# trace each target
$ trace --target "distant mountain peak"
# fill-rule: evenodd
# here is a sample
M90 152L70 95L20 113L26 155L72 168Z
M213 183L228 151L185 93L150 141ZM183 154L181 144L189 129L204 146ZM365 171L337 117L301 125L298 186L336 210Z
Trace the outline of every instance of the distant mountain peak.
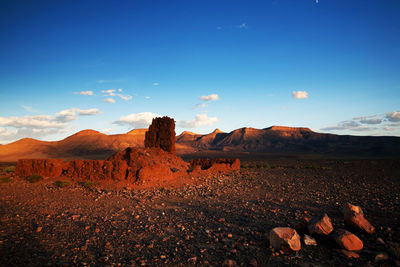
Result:
M212 132L212 134L225 133L217 128Z
M184 131L180 134L183 135L199 135L193 132L188 131Z
M91 135L95 135L102 134L98 131L89 129L84 130L80 131L73 135L76 136L80 136Z
M267 130L275 131L292 132L296 132L303 131L312 132L312 130L308 128L302 127L296 127L278 126L272 126L264 129Z

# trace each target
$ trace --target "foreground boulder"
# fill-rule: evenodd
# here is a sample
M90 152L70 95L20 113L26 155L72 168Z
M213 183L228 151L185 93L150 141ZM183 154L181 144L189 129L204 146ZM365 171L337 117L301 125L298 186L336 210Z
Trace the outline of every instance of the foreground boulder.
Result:
M363 243L357 236L346 230L342 229L338 229L333 233L333 237L337 244L342 248L349 251L361 251L363 248Z
M272 247L278 250L289 251L299 251L301 248L301 242L300 237L297 232L293 229L288 227L276 227L270 231L269 237L269 241Z
M333 227L330 219L326 213L323 214L315 217L310 220L308 224L308 230L310 234L324 235L328 235L333 231Z
M366 233L373 234L375 230L375 229L367 219L365 219L363 212L361 208L361 207L353 205L349 203L348 203L343 207L344 219L345 223L352 227L365 231Z
M19 159L15 170L15 174L24 177L36 174L46 177L56 177L62 174L64 162L60 159Z
M151 125L150 125L148 130L145 134L145 148L160 148L168 152L175 154L175 123L174 119L165 116L161 118L154 118Z

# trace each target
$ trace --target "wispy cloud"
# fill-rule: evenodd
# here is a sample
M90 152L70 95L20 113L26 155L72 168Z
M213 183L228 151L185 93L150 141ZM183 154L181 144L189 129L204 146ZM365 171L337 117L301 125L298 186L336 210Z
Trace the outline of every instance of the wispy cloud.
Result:
M47 135L64 132L70 127L69 122L77 120L78 116L89 116L101 113L101 110L94 108L90 109L69 108L71 109L62 110L53 115L42 115L15 117L0 117L0 141L2 142L13 141L25 137L35 138L38 137L40 138Z
M388 121L393 122L400 122L400 111L396 111L394 112L390 112L386 113L386 116L385 116Z
M140 112L142 113L131 114L124 116L120 117L119 120L112 122L115 124L128 126L136 128L147 128L151 123L153 118L157 117L161 117L160 116L154 113L150 112Z
M184 120L178 121L178 125L183 128L195 128L206 125L211 125L219 121L217 117L208 117L208 115L206 114L199 114L195 116L194 120L189 120L191 121Z
M205 101L215 101L219 99L219 98L218 94L209 94L211 95L200 96L199 99Z
M113 80L98 80L97 82L100 84L109 83L113 82Z
M93 95L93 91L88 90L88 91L73 92L75 93L73 94L85 95L92 96Z
M152 97L148 96L145 96L145 99L150 99Z
M103 132L101 133L108 134L114 130L111 128L106 128L100 131Z
M100 91L105 95L103 96L115 96L116 94L115 95L116 90L114 89L110 89L108 90L104 90Z
M124 89L120 88L118 89L114 89L104 90L100 91L105 95L102 96L117 96L121 98L122 100L127 101L131 100L132 98L132 96L128 95L119 94L124 91L122 90ZM108 98L103 101L110 103L115 103L115 100L111 98ZM115 93L118 92L120 93Z
M116 101L112 98L108 98L103 100L105 101L103 102L111 103L115 103Z
M154 86L158 86L160 84L158 82L154 82L153 84Z
M39 112L33 108L34 107L23 105L20 106L26 111L32 113L34 113Z
M239 25L238 28L243 29L248 29L248 25L245 23L243 23Z
M399 110L394 112L388 112L384 114L379 114L367 116L355 117L351 120L343 121L334 126L331 126L323 128L320 130L331 131L342 131L346 130L355 131L366 131L379 130L390 131L390 129L396 130L394 129L400 126L400 114ZM372 124L375 127L371 127Z
M308 93L305 91L293 91L292 93L292 97L296 99L304 99L308 98Z

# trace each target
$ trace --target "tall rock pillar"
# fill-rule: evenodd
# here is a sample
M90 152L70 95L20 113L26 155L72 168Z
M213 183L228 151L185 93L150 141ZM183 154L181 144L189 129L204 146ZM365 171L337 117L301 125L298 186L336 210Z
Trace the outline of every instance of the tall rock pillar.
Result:
M152 124L150 125L148 130L145 135L145 147L150 147L160 148L175 155L175 123L174 119L165 116L161 118L160 117L152 119Z

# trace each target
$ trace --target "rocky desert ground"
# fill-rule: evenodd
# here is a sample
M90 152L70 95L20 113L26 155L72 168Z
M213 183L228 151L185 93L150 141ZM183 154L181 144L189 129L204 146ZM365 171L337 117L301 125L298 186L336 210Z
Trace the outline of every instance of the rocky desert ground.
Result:
M194 178L155 188L132 186L126 184L79 182L60 177L50 178L32 183L14 175L9 165L4 163L0 187L0 266L11 266L75 265L82 266L186 266L190 265L213 266L400 266L400 159L305 159L301 157L273 158L264 159L242 159L240 171L222 175L215 174ZM308 219L325 213L330 217L334 229L344 228L357 236L363 243L363 250L348 254L330 236L313 235L317 245L304 245L304 234L308 234L306 225ZM269 238L270 231L276 227L290 227L296 230L301 240L301 249L297 251L279 250L272 247ZM369 234L345 225L342 210L347 203L360 206L363 210L365 217L375 228L375 233Z

